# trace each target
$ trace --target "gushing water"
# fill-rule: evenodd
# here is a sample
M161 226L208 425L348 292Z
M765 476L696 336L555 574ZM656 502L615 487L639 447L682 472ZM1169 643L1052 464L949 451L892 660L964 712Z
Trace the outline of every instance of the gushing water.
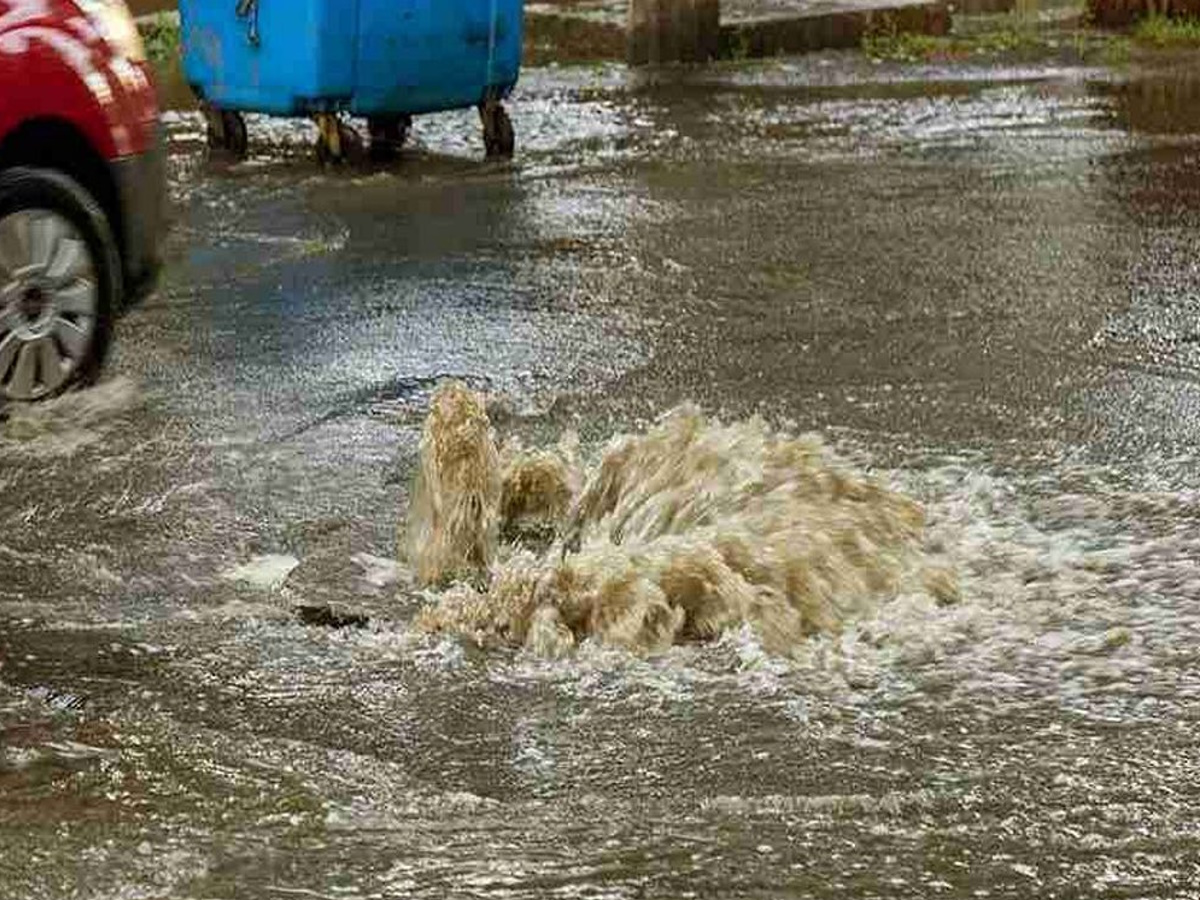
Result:
M581 475L578 459L578 436L570 431L556 447L548 449L525 449L516 438L506 442L501 451L502 498L501 503L502 536L511 539L530 537L536 539L547 532L552 536L559 530L581 485Z
M918 503L838 463L817 439L777 433L757 419L725 426L690 406L678 407L643 435L615 437L585 479L578 479L572 451L515 451L500 457L481 400L458 384L438 390L424 432L416 493L409 520L409 545L419 580L427 584L444 582L448 574L475 571L486 590L458 582L419 614L419 627L463 635L482 644L508 644L555 656L588 638L640 651L659 651L675 643L710 639L748 623L768 650L784 654L813 634L834 632L901 593L924 592L944 602L957 594L953 577L926 564L921 546L925 516ZM541 554L515 544L495 545L500 534L520 533L513 520L532 515L557 527L558 538Z
M426 585L487 570L495 553L498 535L501 480L499 456L482 398L457 382L447 382L437 390L424 428L420 449L420 463L409 511L407 537L409 556L419 580Z

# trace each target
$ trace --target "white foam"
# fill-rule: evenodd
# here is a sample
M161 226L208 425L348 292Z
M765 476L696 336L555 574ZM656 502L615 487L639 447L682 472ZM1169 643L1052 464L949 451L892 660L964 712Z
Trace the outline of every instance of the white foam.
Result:
M289 575L299 564L299 560L290 554L266 554L258 556L243 564L236 566L221 573L221 577L230 581L241 582L262 590L273 591L280 589Z

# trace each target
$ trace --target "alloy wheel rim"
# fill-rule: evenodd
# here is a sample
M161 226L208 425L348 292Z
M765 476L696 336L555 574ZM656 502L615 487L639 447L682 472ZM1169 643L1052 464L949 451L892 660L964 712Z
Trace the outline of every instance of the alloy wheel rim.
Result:
M58 390L77 373L89 354L97 326L98 290L93 259L89 247L74 224L58 212L44 209L23 209L0 218L0 396L10 400L25 401L37 400Z

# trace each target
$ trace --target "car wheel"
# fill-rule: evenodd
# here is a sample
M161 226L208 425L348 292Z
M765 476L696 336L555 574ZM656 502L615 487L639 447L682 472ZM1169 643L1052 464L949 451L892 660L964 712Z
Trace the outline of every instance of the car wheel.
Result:
M92 382L100 370L109 340L112 310L117 308L121 287L121 272L116 245L106 217L92 197L75 182L61 173L37 169L17 168L0 173L0 400L33 401L52 396L79 382Z

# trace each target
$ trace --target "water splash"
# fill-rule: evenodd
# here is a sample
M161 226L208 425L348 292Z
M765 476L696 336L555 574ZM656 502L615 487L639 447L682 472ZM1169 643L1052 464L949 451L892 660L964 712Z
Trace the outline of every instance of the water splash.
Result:
M671 412L645 434L614 438L567 508L562 494L572 482L567 457L525 452L509 457L502 482L515 490L503 512L524 515L532 504L546 520L558 519L560 538L543 554L514 546L458 558L457 563L497 558L485 591L460 582L419 613L418 626L429 631L460 634L480 643L522 646L544 655L560 655L588 637L639 651L660 651L676 643L710 639L748 623L771 652L785 653L813 634L835 632L901 592L929 593L942 602L955 598L954 578L925 564L921 546L925 515L919 504L838 463L818 439L775 433L760 419L724 426L686 405ZM421 479L427 487L438 464L427 457L459 447L458 459L494 468L443 480L439 506L480 510L477 488L465 499L453 494L456 485L496 481L496 454L479 443L488 428L459 429L441 406L466 403L466 389L452 388L435 400L422 447ZM438 552L464 544L440 534L438 523L421 518L432 505L425 501L410 518L415 551L428 539ZM538 485L519 503L514 485Z
M573 431L567 433L556 447L548 449L526 449L516 437L509 440L501 450L502 482L501 507L502 535L509 539L538 541L547 535L552 539L561 526L581 485L581 473L578 459L579 445L578 435Z
M501 476L499 455L483 399L458 382L448 381L439 386L433 397L420 444L420 462L409 510L406 538L409 556L421 584L436 584L458 577L470 577L486 571L494 558L498 537Z
M138 385L128 378L118 377L81 390L73 390L54 398L33 404L13 404L5 409L0 421L0 455L14 455L28 457L66 457L99 441L145 400Z

